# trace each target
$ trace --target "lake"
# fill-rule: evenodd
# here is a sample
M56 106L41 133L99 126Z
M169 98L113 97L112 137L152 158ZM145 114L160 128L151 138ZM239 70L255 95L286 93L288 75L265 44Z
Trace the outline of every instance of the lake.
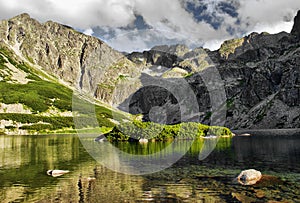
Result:
M208 140L198 140L191 144L189 141L177 141L173 143L164 143L160 142L144 144L134 143L120 143L113 145L121 152L127 154L127 158L132 156L145 157L150 154L155 154L151 157L152 163L144 163L144 158L134 164L139 169L145 168L143 175L136 175L129 173L119 173L109 169L117 165L119 170L133 162L130 158L116 163L117 154L112 154L106 151L106 144L94 142L90 137L80 138L75 135L48 135L46 136L0 136L0 202L130 202L240 202L262 202L275 201L300 202L300 136L261 136L221 138L214 149L205 159L199 160L204 144ZM254 168L273 178L269 181L262 182L253 186L240 186L233 181L241 170ZM87 146L95 146L101 150L96 153L104 157L108 164L110 159L113 164L104 166L96 161L86 150ZM68 170L71 172L56 178L45 174L48 169L61 169ZM168 160L164 160L163 154L167 155L180 154L185 154L173 163L167 164ZM161 171L157 168L153 168L155 172L150 174L146 173L148 168L153 167L153 163L160 163L168 168ZM164 162L155 162L160 158Z

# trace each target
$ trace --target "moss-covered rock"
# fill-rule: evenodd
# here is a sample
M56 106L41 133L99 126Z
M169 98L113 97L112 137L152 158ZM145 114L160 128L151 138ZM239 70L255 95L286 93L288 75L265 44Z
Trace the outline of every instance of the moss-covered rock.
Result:
M225 41L221 46L221 48L219 50L220 55L225 58L228 58L229 55L234 53L236 48L242 46L244 42L245 39L244 38L241 38L237 39L233 39Z

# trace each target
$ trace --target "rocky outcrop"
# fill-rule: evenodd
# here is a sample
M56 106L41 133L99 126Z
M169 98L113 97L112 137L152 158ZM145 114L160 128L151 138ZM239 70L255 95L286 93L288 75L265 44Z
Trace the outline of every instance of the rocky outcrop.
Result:
M300 37L300 12L299 10L294 20L294 25L292 29L291 34L292 34L296 36Z
M299 67L300 45L299 40L289 33L282 32L278 34L272 35L265 33L253 33L237 41L230 41L225 43L220 50L212 52L207 50L200 49L187 52L183 56L172 61L172 64L167 66L165 72L169 72L174 69L188 70L186 76L180 77L172 79L178 93L183 89L179 82L183 78L187 81L196 97L199 107L199 112L198 117L201 123L210 123L213 113L211 103L212 91L214 84L204 80L203 75L211 69L215 69L222 79L220 83L226 94L226 99L223 98L223 104L226 105L226 118L225 125L233 129L240 129L257 128L261 129L272 128L299 128L300 116L300 81L299 77L300 73ZM143 113L147 121L152 107L158 106L168 109L167 123L180 122L181 113L180 105L173 106L181 101L174 101L171 96L161 97L155 97L155 95L166 95L171 94L171 91L160 90L160 87L142 88L131 98L130 109L135 109L130 113ZM165 61L161 60L161 63L156 62L151 65L157 66L165 66ZM147 53L141 54L151 59L151 50ZM199 64L205 64L201 69ZM160 78L163 78L164 74L160 74ZM160 117L158 113L153 117ZM165 59L170 62L169 56ZM165 79L164 82L170 81L170 79Z

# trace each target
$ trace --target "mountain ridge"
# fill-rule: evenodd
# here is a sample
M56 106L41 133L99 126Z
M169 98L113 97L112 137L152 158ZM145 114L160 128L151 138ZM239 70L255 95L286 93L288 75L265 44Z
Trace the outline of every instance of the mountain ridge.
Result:
M200 75L215 67L220 75L227 98L222 105L226 105L226 117L224 121L224 125L233 129L264 128L293 128L300 127L300 104L298 55L300 51L299 45L300 21L298 12L291 34L283 32L276 34L260 33L254 33L239 39L228 40L223 43L219 50L213 51L201 48L191 50L184 45L160 46L155 47L148 51L131 53L126 56L114 50L97 38L82 34L67 26L49 21L42 24L32 18L27 14L22 14L9 20L3 20L0 24L0 45L15 52L28 62L39 66L42 70L82 93L88 95L108 104L117 106L122 110L135 114L143 114L145 122L160 116L162 110L167 111L167 115L156 121L170 124L187 121L183 118L189 111L180 109L180 101L176 101L170 92L163 90L159 87L147 88L148 81L175 84L180 80L184 80L188 83L197 99L199 110L196 121L209 124L211 119L217 112L212 111L209 88ZM154 107L159 107L157 112L152 111ZM192 118L191 114L186 116Z

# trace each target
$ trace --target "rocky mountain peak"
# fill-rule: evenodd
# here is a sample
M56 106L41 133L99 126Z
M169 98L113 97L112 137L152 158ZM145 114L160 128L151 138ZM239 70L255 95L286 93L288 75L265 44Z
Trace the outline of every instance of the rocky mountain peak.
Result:
M109 68L125 57L121 54L97 38L85 35L65 25L50 21L42 23L30 17L28 14L24 13L10 19L0 21L0 46L14 52L23 60L28 63L37 65L48 73L54 75L66 84L80 90L94 95L97 90L97 85L106 81L113 81L117 80L119 74L127 75L128 70L121 70ZM104 72L109 72L109 78L104 76ZM123 63L129 63L125 58Z
M16 16L8 20L8 24L11 26L14 25L19 26L20 29L22 29L21 27L25 25L30 26L35 28L35 27L40 25L40 24L36 19L32 18L31 17L28 13L23 13L21 14Z
M295 18L294 19L294 25L292 29L291 34L295 35L296 36L300 37L300 10L299 10Z
M155 46L150 50L155 51L162 52L175 55L179 57L183 57L184 55L190 51L190 50L186 45L182 44L175 44L177 45L172 45L168 46L168 45Z
M11 19L12 20L24 21L25 20L31 19L30 15L27 13L23 13L21 14L16 16Z

